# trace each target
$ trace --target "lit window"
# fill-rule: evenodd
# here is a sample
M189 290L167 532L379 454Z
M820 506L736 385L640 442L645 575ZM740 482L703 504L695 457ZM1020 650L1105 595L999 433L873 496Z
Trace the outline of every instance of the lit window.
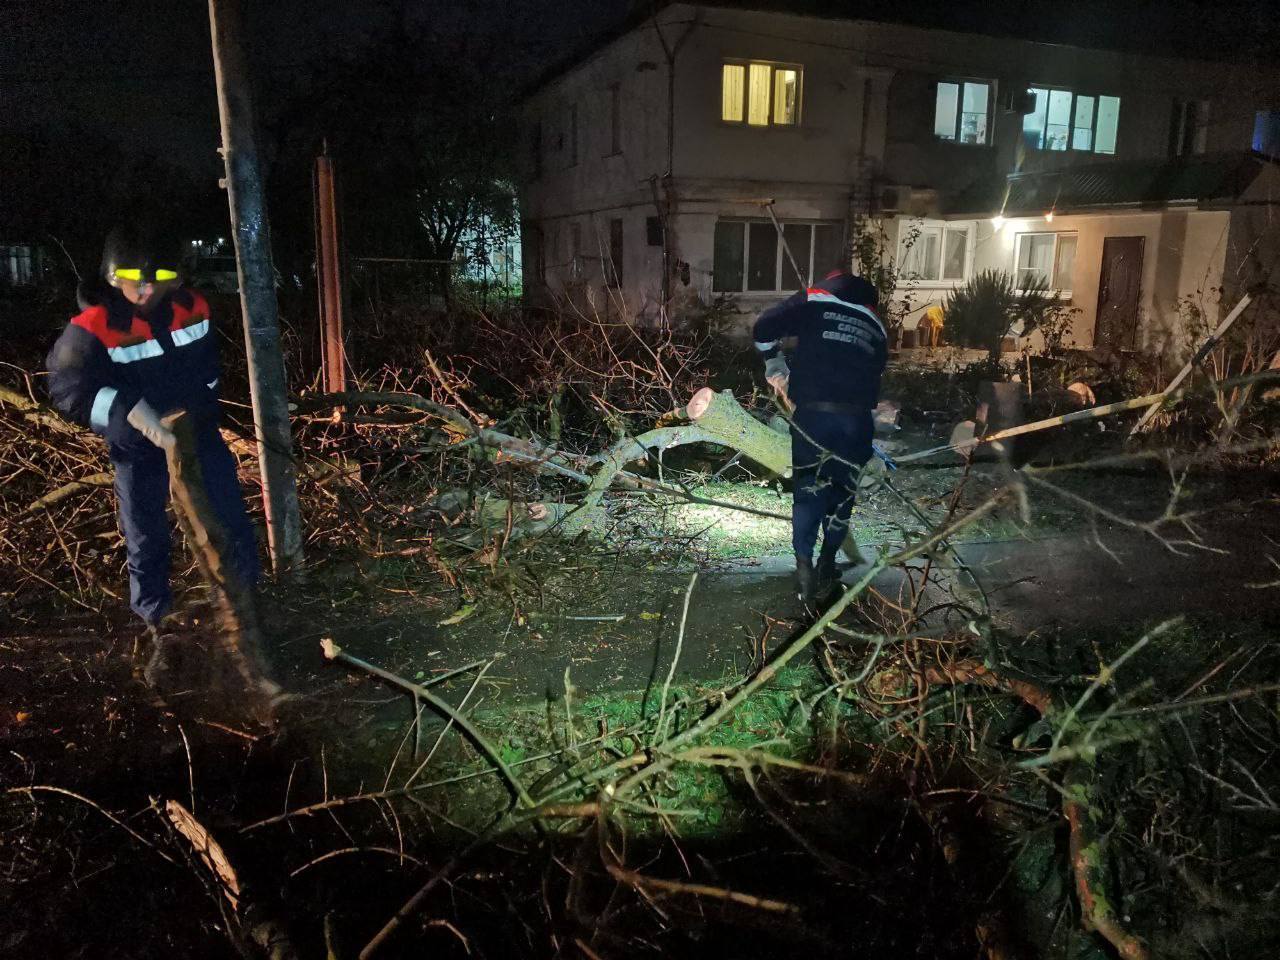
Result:
M947 282L965 280L968 275L971 223L950 224L915 221L917 229L906 229L899 243L899 278L904 281L931 282Z
M723 64L722 93L722 119L727 122L741 122L743 118L743 112L745 81L745 67L740 64Z
M802 68L761 62L745 63L726 63L722 65L722 89L721 120L730 123L745 123L752 126L793 126L799 123L802 80Z
M1033 100L1033 108L1023 119L1024 142L1032 149L1056 151L1072 150L1113 155L1116 150L1120 97L1077 94L1068 90L1032 87L1027 90Z
M1019 234L1017 240L1016 265L1016 281L1020 289L1026 288L1029 282L1041 280L1054 290L1070 292L1073 285L1073 276L1077 237L1076 233L1054 233L1042 232Z
M934 133L940 139L966 144L979 145L987 144L990 110L992 99L992 83L984 81L948 81L938 82L935 109Z
M717 292L779 292L794 291L821 278L840 261L843 240L842 225L837 223L805 223L787 222L782 224L786 245L805 277L798 277L772 221L720 220L715 225L713 253L713 289Z

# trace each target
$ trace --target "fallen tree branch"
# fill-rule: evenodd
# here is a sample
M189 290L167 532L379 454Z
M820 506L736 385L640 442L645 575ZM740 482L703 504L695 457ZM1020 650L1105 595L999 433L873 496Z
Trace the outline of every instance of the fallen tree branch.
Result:
M99 472L67 483L34 501L27 506L20 512L18 516L25 516L55 504L78 492L113 486L113 472Z
M405 679L391 672L344 652L340 646L330 639L326 638L321 641L321 648L326 659L332 661L336 660L376 676L404 690L425 701L459 727L483 755L498 769L514 796L524 808L531 809L537 806L523 785L503 759L500 753L466 717L424 686Z
M1077 759L1065 766L1062 784L1062 809L1069 826L1070 840L1070 857L1084 928L1097 932L1113 945L1124 960L1148 960L1150 954L1144 942L1124 928L1107 893L1105 853L1105 831L1099 827L1095 805L1094 778L1089 765ZM1004 691L1020 698L1044 717L1055 711L1057 705L1050 691L1031 681L1003 675L976 661L964 660L950 664L931 666L923 672L929 683L973 684Z
M223 848L212 835L179 801L170 799L165 803L164 811L172 827L190 843L201 862L212 876L223 896L228 900L239 927L240 939L257 948L270 960L296 960L299 956L282 924L270 916L261 916L260 908L243 895L242 885L236 872Z

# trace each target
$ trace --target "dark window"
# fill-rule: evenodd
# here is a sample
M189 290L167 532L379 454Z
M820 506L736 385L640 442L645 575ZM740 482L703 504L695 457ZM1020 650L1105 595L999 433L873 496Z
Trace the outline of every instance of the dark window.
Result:
M1169 157L1187 156L1205 153L1207 137L1207 101L1186 100L1174 100L1172 108L1169 137Z
M0 281L16 286L34 284L39 277L39 256L35 247L23 245L0 246Z
M793 290L808 286L811 255L812 227L808 224L788 224L784 226L786 246L792 256L787 257L785 249L782 257L782 288ZM791 258L793 256L801 271L807 275L802 278L798 276L792 265Z
M620 84L614 83L609 86L609 110L610 156L622 153L621 124L621 105Z
M784 223L783 230L787 245L803 276L798 276L784 250L772 221L744 221L724 220L715 224L713 260L713 290L717 292L740 292L745 291L780 292L793 291L823 277L840 264L843 240L842 227L839 223Z
M623 260L624 256L623 233L623 219L611 219L610 224L610 260L606 272L607 283L611 286L618 287L622 285L623 279Z
M849 269L849 258L843 256L843 244L842 227L837 224L815 224L814 229L812 280L816 281L822 279L831 271L838 268Z
M754 222L749 225L748 236L747 269L747 290L752 291L774 291L778 289L778 266L779 246L776 230L771 222Z
M715 224L713 262L713 290L719 292L739 292L743 289L744 269L744 240L746 224L742 221L719 221Z
M578 107L576 103L571 105L569 122L570 154L569 165L576 165L579 159L578 152Z
M649 216L646 220L646 228L647 244L650 246L663 246L663 232L661 218L657 216Z
M530 224L525 234L525 263L530 272L532 281L542 284L546 284L546 264L542 229L540 224Z

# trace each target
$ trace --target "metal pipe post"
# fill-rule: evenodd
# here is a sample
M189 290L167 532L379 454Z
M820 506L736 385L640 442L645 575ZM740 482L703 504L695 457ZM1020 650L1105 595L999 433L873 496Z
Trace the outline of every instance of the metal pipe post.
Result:
M229 205L236 256L252 402L272 565L277 574L302 561L301 526L278 314L262 169L257 146L240 0L209 0L209 13Z
M346 391L342 272L334 168L333 160L325 153L316 158L314 178L314 194L316 237L316 257L321 333L323 386L326 392L337 393Z

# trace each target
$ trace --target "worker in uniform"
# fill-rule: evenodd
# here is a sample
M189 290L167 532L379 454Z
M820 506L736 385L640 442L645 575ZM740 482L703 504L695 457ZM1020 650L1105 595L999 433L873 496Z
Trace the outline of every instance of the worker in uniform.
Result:
M100 278L80 286L80 313L72 319L48 355L49 389L55 406L71 420L105 437L113 469L120 524L126 539L131 606L155 638L173 603L169 582L171 538L166 509L170 496L166 453L176 439L162 421L163 414L183 408L195 423L196 448L208 500L230 535L232 566L247 588L257 584L259 569L255 537L243 503L235 460L218 434L218 355L205 298L180 284L179 244L139 226L123 226L111 231L105 245Z
M873 416L888 350L885 327L877 313L878 291L866 280L839 269L828 275L822 282L761 313L754 326L753 337L766 362L766 379L795 406L792 421L793 542L800 598L810 605L830 594L837 582L836 555L847 534L860 470L872 454ZM796 339L790 368L778 342L788 336ZM815 566L813 554L820 530L823 538Z

